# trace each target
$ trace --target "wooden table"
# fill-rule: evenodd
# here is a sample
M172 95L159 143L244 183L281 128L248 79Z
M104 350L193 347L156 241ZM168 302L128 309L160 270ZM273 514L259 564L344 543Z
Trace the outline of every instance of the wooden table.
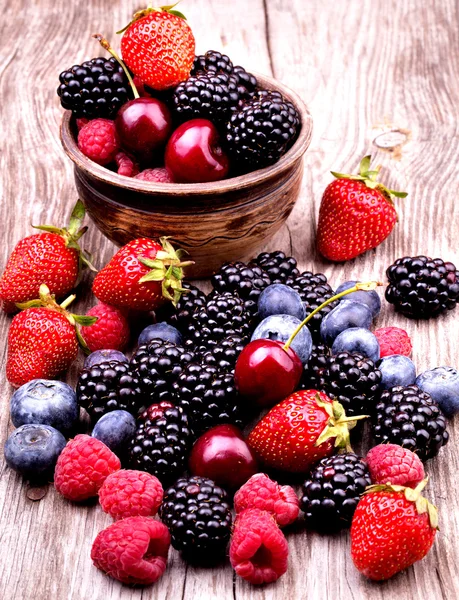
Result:
M250 0L190 0L182 4L197 39L197 50L221 49L249 69L270 73L302 94L314 118L314 138L306 157L301 197L285 228L265 247L283 250L297 257L302 268L326 273L333 285L351 278L384 278L384 270L395 258L408 254L439 256L459 264L457 191L459 72L458 4L453 0L432 3L421 0ZM276 584L258 590L235 578L229 564L214 571L185 565L175 551L171 552L168 571L158 584L145 590L129 589L94 569L89 556L93 537L111 521L97 506L79 507L63 500L52 489L33 490L0 461L0 597L5 600L188 599L359 599L437 600L459 598L459 579L457 572L459 527L457 482L459 434L456 423L450 422L451 441L427 467L431 480L428 495L440 508L441 530L427 559L385 584L372 584L359 575L350 560L348 533L327 538L298 528L288 534L291 563L287 574ZM59 72L65 68L101 53L91 34L100 31L115 41L115 31L125 24L138 5L127 0L87 2L75 0L5 0L0 21L0 171L3 242L0 248L1 268L18 239L31 233L30 223L64 223L76 199L71 165L59 145L58 130L62 113L56 93ZM390 238L378 249L341 266L322 261L315 250L315 229L321 192L330 180L330 168L349 173L368 152L384 167L384 179L388 186L409 191L408 199L397 201L399 222ZM406 326L414 341L414 359L419 371L443 364L457 364L458 328L452 314L424 324L406 320L385 305L377 324ZM97 265L103 265L115 251L113 246L93 226L85 243L97 253ZM1 377L1 447L12 428L7 412L11 389ZM0 317L1 358L4 364L9 317ZM88 280L81 286L79 311L91 302ZM407 143L388 152L377 147L408 139ZM74 383L82 357L68 378ZM388 138L385 131L403 130Z

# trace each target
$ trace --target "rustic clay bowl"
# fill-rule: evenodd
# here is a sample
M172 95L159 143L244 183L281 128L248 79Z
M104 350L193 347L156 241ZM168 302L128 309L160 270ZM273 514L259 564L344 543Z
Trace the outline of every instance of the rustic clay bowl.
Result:
M310 143L312 132L312 119L304 103L294 92L270 77L257 75L260 87L279 91L295 105L301 116L302 124L297 141L275 165L240 176L216 182L197 184L155 184L119 175L95 163L82 154L76 145L75 126L68 110L64 115L61 127L61 140L65 151L74 163L74 172L77 191L90 216L102 233L116 244L122 245L138 237L171 236L177 246L186 249L195 265L187 269L187 276L193 278L210 276L226 261L243 260L253 257L261 245L276 232L287 219L298 197L303 170L302 157Z

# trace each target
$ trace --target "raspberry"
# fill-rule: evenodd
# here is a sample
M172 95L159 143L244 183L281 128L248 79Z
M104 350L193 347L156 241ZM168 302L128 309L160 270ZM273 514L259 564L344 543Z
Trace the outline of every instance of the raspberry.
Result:
M99 501L103 510L109 514L116 520L134 516L154 516L158 510L163 498L163 489L161 484L156 477L146 472L133 470L119 470L107 477L99 491Z
M166 568L167 559L170 543L170 535L166 526L160 522L147 517L133 516L116 522L99 533L94 541L91 552L91 557L95 566L110 576L124 583L146 585L154 583L162 576Z
M288 564L288 545L285 537L277 525L272 515L266 511L254 508L245 510L237 516L230 545L230 561L235 572L244 579L254 584L270 583L275 581L286 572Z
M81 334L88 347L91 352L104 349L119 350L123 350L128 343L130 334L128 322L123 312L119 309L104 303L100 302L87 312L87 316L97 317L97 321L91 325L81 327Z
M250 478L236 493L234 497L234 507L237 514L246 509L255 508L269 512L275 519L279 527L283 527L294 522L298 516L299 512L299 500L293 488L289 486L281 486L276 482L272 480L264 473L257 473Z
M58 459L55 470L54 483L56 490L67 499L78 502L97 495L100 488L107 477L112 473L120 469L120 462L118 458L107 446L97 439L85 434L80 434L68 442Z
M101 165L106 165L113 161L120 148L119 140L116 130L114 121L106 119L99 118L90 121L78 132L78 146L83 154L95 162Z
M162 167L157 167L159 168L146 169L135 176L135 178L144 181L154 182L161 183L172 183L173 181L166 168Z
M380 357L383 358L383 357L396 354L401 355L410 356L412 351L412 344L410 338L405 330L397 327L387 327L375 330L373 334L377 337L380 347Z
M78 131L80 131L85 125L89 123L89 119L87 118L81 117L83 118L78 118L76 119L76 123Z
M372 448L367 454L366 459L372 482L376 484L390 483L394 485L401 485L413 488L425 478L425 473L423 464L420 458L410 450L401 446L394 444L381 444Z
M121 151L116 154L115 159L117 166L117 173L124 176L129 177L135 177L139 172L139 167L134 158L125 152Z

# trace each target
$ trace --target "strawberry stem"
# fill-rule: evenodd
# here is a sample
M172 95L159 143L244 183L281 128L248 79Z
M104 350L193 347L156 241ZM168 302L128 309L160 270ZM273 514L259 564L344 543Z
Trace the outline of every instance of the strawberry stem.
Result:
M134 98L137 99L140 97L139 93L127 68L124 63L118 55L113 49L107 39L100 34L94 34L92 37L98 40L102 47L110 53L120 65L123 69L127 77L133 92Z

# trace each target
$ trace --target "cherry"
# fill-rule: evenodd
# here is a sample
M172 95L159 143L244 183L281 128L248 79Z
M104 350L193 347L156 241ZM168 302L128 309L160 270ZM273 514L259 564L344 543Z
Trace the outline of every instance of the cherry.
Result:
M124 147L133 152L144 162L151 162L155 156L165 145L172 131L172 119L169 109L163 102L151 97L140 97L132 100L123 105L119 111L115 121L117 132Z
M192 474L210 478L219 485L230 490L236 490L258 471L258 467L255 457L244 439L241 430L232 425L224 424L210 429L198 438L192 449L189 461L189 467Z
M204 119L193 119L182 124L174 131L167 144L165 156L165 165L175 182L186 183L194 183L216 181L225 178L229 171L229 161L220 144L219 134L213 123Z
M257 405L263 407L270 407L279 402L295 391L301 378L303 368L301 360L292 348L284 349L284 343L279 341L266 339L258 339L249 343L240 354L236 363L235 372L235 383L238 390L241 395L251 400Z

